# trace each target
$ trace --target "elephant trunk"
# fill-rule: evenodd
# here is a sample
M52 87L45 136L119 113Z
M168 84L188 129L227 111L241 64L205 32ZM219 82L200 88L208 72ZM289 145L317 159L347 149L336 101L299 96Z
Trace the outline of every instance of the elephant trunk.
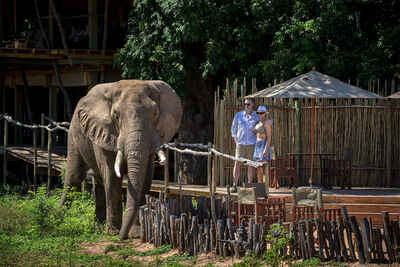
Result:
M140 202L143 197L145 184L146 174L150 153L150 146L151 144L149 138L145 135L143 131L135 131L129 135L125 147L125 154L127 165L127 173L128 179L126 205L122 226L120 232L120 239L123 240L127 238L133 224L138 224L138 209L141 204Z

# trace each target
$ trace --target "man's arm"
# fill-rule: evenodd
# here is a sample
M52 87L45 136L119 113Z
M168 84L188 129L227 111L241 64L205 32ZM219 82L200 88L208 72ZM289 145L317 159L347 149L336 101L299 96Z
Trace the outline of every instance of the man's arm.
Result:
M240 113L236 113L233 120L231 130L231 135L235 142L235 143L237 142L236 137L237 137L238 123L238 114Z

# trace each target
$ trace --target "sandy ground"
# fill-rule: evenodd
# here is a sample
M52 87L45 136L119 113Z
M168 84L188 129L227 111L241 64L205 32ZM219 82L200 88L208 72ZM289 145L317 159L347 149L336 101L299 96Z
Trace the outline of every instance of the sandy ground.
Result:
M82 244L82 248L80 251L81 253L90 254L105 254L106 248L110 246L110 245L119 246L126 248L131 248L137 252L142 252L154 250L155 246L151 244L147 243L141 243L139 239L132 239L134 240L122 241L124 242L116 241L104 241L96 243ZM240 262L240 260L230 257L223 259L220 258L222 257L218 257L214 254L211 253L207 254L202 254L197 257L196 261L194 266L203 266L209 263L214 263L214 266L225 267L230 266L234 263ZM149 263L155 260L156 256L132 256L128 259L138 261L144 264ZM166 253L164 253L157 256L161 259L165 259L168 257L178 253L178 250L171 250ZM106 254L112 257L117 257L117 252L111 251ZM181 263L193 264L192 260L187 261Z
M106 248L112 245L116 246L120 246L123 248L131 248L137 252L141 252L150 251L155 249L155 245L148 243L143 243L138 239L133 239L125 241L103 241L96 243L88 243L82 244L82 248L80 251L81 253L90 254L105 254ZM212 253L207 254L202 254L198 256L194 264L193 260L189 260L184 262L179 262L183 264L188 264L192 266L203 266L209 263L213 263L214 266L223 267L231 266L235 263L241 262L241 259L234 259L230 257L224 259ZM178 250L169 250L171 251L155 256L130 256L127 260L134 260L140 262L144 264L152 262L158 257L161 259L166 259L166 258L175 254L178 254ZM347 267L377 267L381 266L400 267L400 264L397 263L389 265L390 264L360 264L356 262L354 263L349 263L343 264ZM117 252L111 251L106 254L112 257L118 257ZM287 266L285 263L285 267Z

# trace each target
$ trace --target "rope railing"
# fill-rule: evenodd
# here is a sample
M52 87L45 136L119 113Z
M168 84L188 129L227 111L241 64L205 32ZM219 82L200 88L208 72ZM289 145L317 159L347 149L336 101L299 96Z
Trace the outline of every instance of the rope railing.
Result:
M70 122L59 122L55 121L49 117L48 117L44 115L43 117L53 125L60 126L70 126Z
M184 148L186 149L180 149L175 146L177 145L191 147L195 147L204 149L208 149L210 148L206 145L202 144L189 144L177 143L179 144L171 143L161 146L184 154L190 154L196 156L206 156L210 155L210 153L214 154L217 156L228 158L232 160L237 161L249 166L257 168L257 167L261 167L265 164L258 162L249 160L249 159L231 156L231 155L220 152L213 148L212 149L211 147L209 152L205 152L195 151L190 149Z
M178 152L184 154L190 154L196 156L207 156L211 154L210 152L195 151L190 149L184 148L186 149L180 149L176 147L172 146L175 144L171 143L173 144L165 144L161 147L164 147Z
M47 157L48 172L47 191L49 192L50 186L51 168L57 165L52 162L52 155L51 151L52 143L52 133L58 130L64 131L68 133L68 129L63 126L68 126L70 123L63 122L59 123L51 120L49 125L44 125L44 116L42 113L42 124L29 124L23 123L13 119L12 117L6 114L0 114L0 120L4 120L4 137L3 148L4 152L3 161L3 184L6 184L7 170L7 158L8 136L8 132L9 124L13 124L17 126L27 128L33 130L33 158L34 172L33 176L34 182L34 187L37 188L37 180L38 156L37 137L39 128L42 132L42 147L44 150L44 129L48 132L47 143L47 147L48 159Z
M4 119L6 120L10 123L12 123L18 126L27 128L32 129L44 129L50 132L53 132L57 130L62 130L66 132L68 132L68 129L60 125L64 124L64 122L62 123L51 123L47 125L33 124L27 124L14 120L11 116L2 114L0 117L0 119ZM54 127L51 126L54 125Z
M249 166L257 168L258 167L262 167L264 164L260 162L252 161L248 159L244 158L236 157L226 154L222 153L218 151L213 148L211 148L211 152L218 156L220 156L231 159L235 161L237 161Z

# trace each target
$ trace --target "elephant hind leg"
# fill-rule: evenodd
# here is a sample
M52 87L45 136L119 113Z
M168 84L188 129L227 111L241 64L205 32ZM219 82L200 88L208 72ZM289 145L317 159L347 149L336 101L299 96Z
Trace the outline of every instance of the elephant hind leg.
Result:
M68 147L68 155L67 159L66 166L64 181L64 188L59 205L61 207L65 203L67 196L67 192L71 186L80 189L82 181L86 178L87 167L82 157L79 152L73 146L72 148L70 144Z

